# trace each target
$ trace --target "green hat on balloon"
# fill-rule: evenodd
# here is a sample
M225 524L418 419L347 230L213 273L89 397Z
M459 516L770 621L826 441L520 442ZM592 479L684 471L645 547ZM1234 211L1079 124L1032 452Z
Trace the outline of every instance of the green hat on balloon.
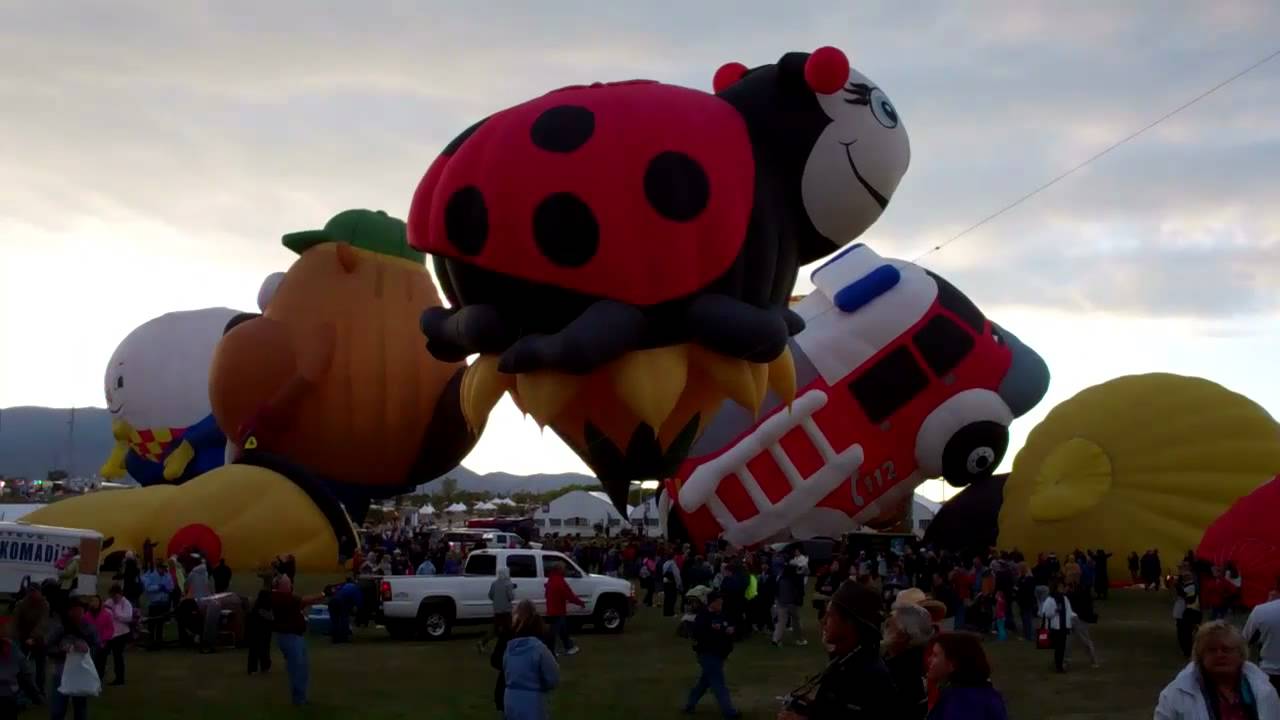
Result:
M341 212L329 220L323 229L295 232L284 235L282 240L284 245L298 254L315 245L328 242L346 243L357 248L419 263L425 263L425 255L411 248L408 243L405 223L379 210L353 209Z

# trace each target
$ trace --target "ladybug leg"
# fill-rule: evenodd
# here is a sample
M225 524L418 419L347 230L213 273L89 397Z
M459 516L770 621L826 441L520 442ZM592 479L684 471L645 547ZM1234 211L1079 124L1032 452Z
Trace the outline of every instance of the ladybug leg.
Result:
M643 312L634 306L610 300L599 300L591 305L560 331L550 335L532 334L520 339L502 355L498 368L500 372L514 374L531 372L546 368L556 369L572 374L586 374L598 367L640 346L647 323Z
M509 347L517 335L504 320L497 306L485 304L456 308L433 307L424 311L420 319L421 330L427 338L428 351L439 360L446 362L457 362L472 354L501 352Z
M694 341L709 349L727 356L758 363L767 363L777 358L783 351L791 334L788 320L785 314L776 309L761 308L723 294L705 294L693 301L687 312L688 326Z
M797 335L804 330L806 324L803 318L793 310L788 307L782 310L782 316L787 326L789 335L793 337Z

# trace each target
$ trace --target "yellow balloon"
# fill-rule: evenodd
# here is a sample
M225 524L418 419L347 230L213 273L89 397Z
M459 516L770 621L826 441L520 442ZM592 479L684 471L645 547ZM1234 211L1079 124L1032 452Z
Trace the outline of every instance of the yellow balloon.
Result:
M1114 554L1108 566L1111 579L1129 578L1126 558L1131 551L1159 550L1166 569L1196 547L1205 529L1234 502L1280 472L1280 426L1263 408L1247 398L1201 378L1155 373L1118 378L1086 389L1055 407L1033 431L1017 456L1005 488L999 523L1001 548L1017 548L1032 557L1041 552L1065 552L1098 547Z
M246 570L266 565L278 555L293 553L301 570L324 572L339 572L338 542L334 528L303 489L275 471L250 465L235 464L218 467L183 484L97 492L56 502L23 517L25 523L97 530L115 541L107 553L130 549L141 555L146 539L159 544L157 552L163 554L171 537L180 529L191 524L203 524L218 534L222 555L232 567Z

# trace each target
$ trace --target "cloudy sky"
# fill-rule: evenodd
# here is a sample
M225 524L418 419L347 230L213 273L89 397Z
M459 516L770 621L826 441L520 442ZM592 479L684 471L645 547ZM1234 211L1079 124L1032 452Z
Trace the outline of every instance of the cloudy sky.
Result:
M892 97L912 137L913 164L884 218L863 237L883 255L911 258L1278 48L1280 8L1275 2L840 2L456 3L392 2L47 3L8 0L0 9L0 405L102 405L102 369L116 343L134 326L164 311L222 305L251 310L261 279L292 262L280 234L319 226L339 209L370 206L403 216L417 181L442 145L479 117L564 84L642 77L707 89L715 69L731 59L756 65L789 51L836 44ZM1049 398L1015 429L1015 444L1051 406L1094 383L1127 373L1161 370L1206 376L1242 392L1280 415L1280 292L1280 64L1279 58L924 261L1048 359L1055 376ZM585 469L573 454L504 401L467 465L478 471L528 472Z

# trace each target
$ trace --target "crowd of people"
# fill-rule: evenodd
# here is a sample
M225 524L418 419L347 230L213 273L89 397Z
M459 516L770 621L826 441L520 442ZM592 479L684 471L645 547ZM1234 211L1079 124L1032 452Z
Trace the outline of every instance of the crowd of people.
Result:
M64 718L69 710L75 719L87 718L90 698L98 696L102 683L117 687L126 683L126 655L135 644L156 651L168 646L169 626L174 625L178 646L214 653L221 638L237 645L241 639L248 639L251 674L258 663L263 671L270 667L269 654L261 649L261 638L276 633L293 681L295 701L305 701L305 621L300 606L323 598L299 598L301 605L292 609L274 592L267 592L267 606L263 608L261 595L251 610L243 598L229 591L233 571L222 559L211 566L194 548L166 559L154 559L148 551L141 560L130 551L118 562L106 598L78 585L78 553L73 550L58 561L59 578L21 588L0 641L0 720L25 707L47 703L53 720ZM63 668L77 653L90 658L99 690L68 695L62 692ZM264 578L271 589L287 588L293 573L293 560L281 557Z
M678 620L678 633L690 640L696 661L695 681L685 701L689 713L710 693L724 718L739 716L727 680L728 659L736 646L758 633L779 649L787 638L803 646L808 593L831 660L826 668L790 693L779 718L1006 718L1003 699L992 683L985 643L1022 638L1052 652L1052 669L1062 674L1071 667L1071 647L1081 648L1095 669L1101 662L1089 628L1100 619L1094 603L1108 599L1111 583L1107 565L1112 553L1100 549L1041 554L1031 560L1016 550L963 555L914 546L895 552L836 547L831 558L815 566L798 543L779 551L740 552L718 545L696 550L644 539L574 541L556 538L550 543L589 569L631 578L641 586L644 604ZM1212 708L1212 718L1271 718L1280 672L1280 586L1270 602L1254 610L1243 633L1223 620L1239 603L1239 575L1230 567L1196 563L1188 556L1176 577L1156 578L1153 589L1168 588L1174 597L1178 636L1191 662L1160 697L1156 719L1200 718L1198 707ZM1161 565L1157 551L1138 558L1134 584L1152 585L1148 576ZM556 661L554 633L536 634L548 654L537 661L550 668ZM1249 641L1261 647L1261 667L1249 662ZM546 717L525 709L506 717ZM544 697L556 684L550 681L542 690ZM503 659L495 655L494 667L503 668Z
M683 710L692 714L709 693L724 718L737 717L729 659L737 646L754 640L776 648L806 645L805 626L815 621L830 662L787 694L778 720L840 718L1005 719L1004 700L992 683L986 644L1021 640L1046 650L1046 666L1060 673L1070 670L1072 649L1081 648L1094 668L1101 660L1089 628L1100 620L1095 604L1109 597L1108 552L1100 549L1026 557L1016 550L961 554L909 544L891 549L840 542L812 561L803 543L746 551L711 543L699 549L641 537L583 539L552 536L542 546L568 555L585 570L630 579L638 585L642 604L670 619L675 633L689 640L694 660ZM241 617L250 675L271 670L273 649L283 657L292 703L308 701L307 608L327 603L333 643L350 642L352 623L369 622L372 607L363 575L460 573L466 555L484 543L461 546L433 533L389 528L370 535L350 577L310 597L294 592L296 562L286 555L258 573L263 585L252 602L228 592L233 572L223 561L211 565L195 551L164 559L124 557L105 598L76 589L75 555L63 558L61 579L23 590L0 646L0 720L24 705L47 702L53 718L87 717L89 697L63 695L60 683L69 657L88 656L100 679L125 684L127 650L134 643L158 650L171 622L176 624L179 644L213 653L231 615ZM1253 609L1241 631L1231 621L1240 606L1240 576L1230 565L1216 566L1188 554L1168 576L1156 550L1127 556L1133 584L1172 594L1175 639L1190 662L1159 696L1155 719L1280 719L1280 582L1268 602ZM570 606L584 604L555 565L548 565L543 612L527 600L518 603L507 568L499 568L489 590L494 623L478 645L496 671L493 702L500 713L514 720L547 719L549 697L560 682L560 659L580 653L570 631ZM1259 646L1259 664L1250 663L1250 644Z

